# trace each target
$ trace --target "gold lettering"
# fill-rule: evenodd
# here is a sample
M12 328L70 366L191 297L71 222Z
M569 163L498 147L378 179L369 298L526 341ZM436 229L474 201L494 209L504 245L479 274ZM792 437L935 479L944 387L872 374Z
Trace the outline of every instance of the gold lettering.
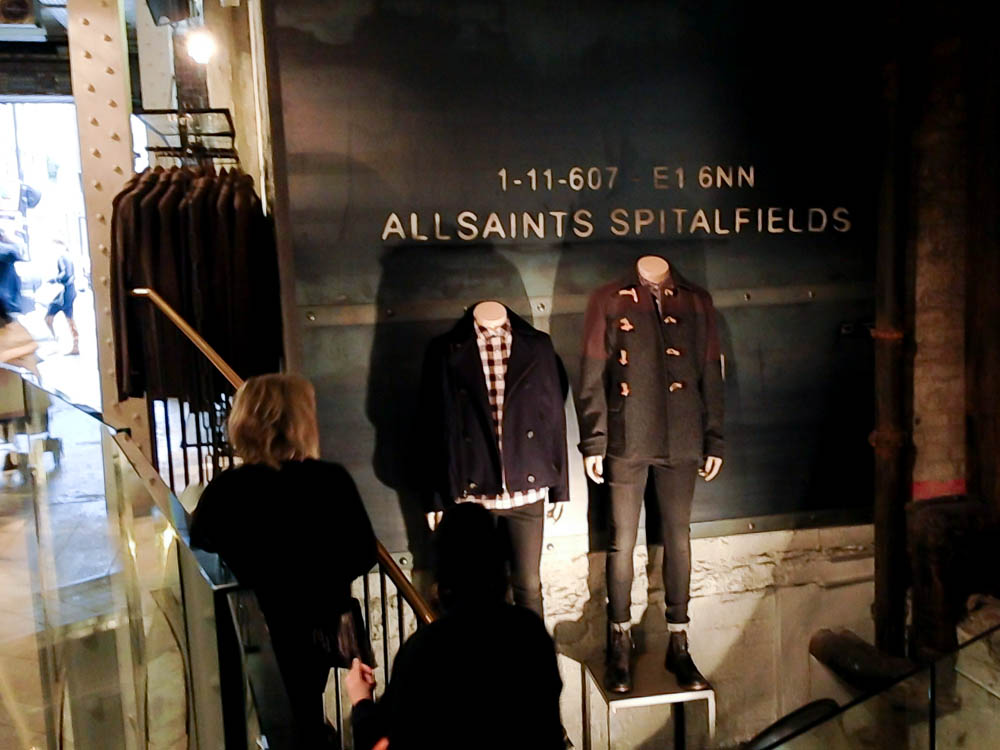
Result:
M754 171L754 166L750 165L748 171L743 168L742 166L738 167L737 182L740 187L746 186L747 187L753 188L755 176Z
M808 228L810 232L822 232L825 230L828 220L826 211L821 208L810 208L808 212ZM815 225L813 220L816 215L821 219L821 223L817 226Z
M515 239L517 238L517 215L513 212L509 213L510 227L510 238Z
M565 230L564 221L568 214L564 211L549 211L550 216L554 217L556 221L556 232L555 230L556 237L561 239L564 235Z
M540 239L544 239L545 233L544 228L545 226L544 215L541 211L537 215L537 223L534 215L525 211L522 215L523 226L522 231L524 238L528 239L529 229Z
M846 232L850 230L852 225L849 216L848 208L838 207L832 211L832 218L835 223L839 222L840 226L834 226L834 230L838 232Z
M504 239L506 238L504 227L497 213L494 212L489 214L483 228L482 235L482 239L487 239L491 234L495 234Z
M711 235L711 229L706 215L704 209L698 209L695 214L691 223L690 232L693 234L696 229L701 229Z
M763 217L764 213L763 209L759 208L757 210L757 229L758 233L763 232Z
M665 190L669 189L669 171L667 166L653 166L653 177L654 189L661 190Z
M387 217L381 237L384 242L390 235L398 234L400 239L406 239L405 231L398 215L393 212Z
M441 217L439 213L435 211L434 216L434 235L436 240L447 240L451 239L451 236L442 233L441 224Z
M661 235L665 235L667 231L666 224L666 212L664 209L660 209L658 213L659 217L659 231Z
M795 233L801 233L804 231L800 228L796 228L794 225L794 209L789 209L788 214L788 228L790 232Z
M426 241L428 237L419 233L419 229L418 225L419 217L417 213L410 213L409 218L410 222L411 236L412 239L420 241Z
M714 223L715 233L721 235L728 235L730 232L730 230L721 226L720 221L720 210L715 208L714 213Z
M738 207L735 212L735 230L738 235L740 233L742 224L750 224L750 219L743 216L749 213L750 209L745 207ZM741 212L745 212L742 215Z
M727 167L717 166L716 171L716 182L718 187L722 187L724 183L728 187L733 187L733 172L732 167Z
M785 229L780 224L784 217L779 215L780 209L775 207L770 207L767 211L767 229L768 233L784 233Z
M574 212L573 217L574 226L573 233L578 237L583 238L588 237L593 234L594 228L592 221L592 214L589 210L581 209Z
M617 208L611 211L610 216L612 225L610 229L611 233L617 236L627 236L629 229L629 224L627 220L628 212L626 208Z
M675 214L677 221L677 234L681 234L684 232L683 225L683 220L684 216L687 212L687 209L681 209L675 208L671 211Z
M713 187L713 180L712 171L709 166L702 166L699 170L698 177L699 183L701 187L706 189Z
M635 212L635 232L636 236L640 235L643 227L651 225L655 219L653 211L649 209L637 209Z
M469 211L463 211L457 215L457 222L459 229L457 232L459 238L467 241L476 240L479 236L479 230L477 225L478 219L477 215L473 212Z

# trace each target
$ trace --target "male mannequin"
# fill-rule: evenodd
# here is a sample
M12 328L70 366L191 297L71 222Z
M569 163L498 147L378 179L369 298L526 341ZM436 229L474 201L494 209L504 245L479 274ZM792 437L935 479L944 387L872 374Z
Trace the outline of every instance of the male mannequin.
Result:
M508 320L506 308L500 303L496 301L484 301L477 304L473 309L473 318L482 327L493 330L501 328ZM443 510L435 510L425 513L430 530L435 530L443 514Z
M686 280L664 259L653 255L638 259L633 277L601 287L592 296L587 310L580 396L581 450L587 476L598 485L608 479L610 485L612 538L607 563L609 610L607 687L620 693L631 690L630 590L633 576L632 557L647 478L651 474L663 525L666 616L670 637L665 664L683 688L698 689L708 685L688 654L687 636L690 571L690 513L696 476L712 481L722 467L723 388L719 345L711 296Z
M568 501L568 468L566 456L565 377L548 335L535 329L496 300L477 303L449 332L431 342L425 364L421 422L431 431L425 448L431 452L427 471L433 482L432 500L425 517L434 530L446 504L473 502L488 508L507 545L514 602L543 614L539 572L546 502Z

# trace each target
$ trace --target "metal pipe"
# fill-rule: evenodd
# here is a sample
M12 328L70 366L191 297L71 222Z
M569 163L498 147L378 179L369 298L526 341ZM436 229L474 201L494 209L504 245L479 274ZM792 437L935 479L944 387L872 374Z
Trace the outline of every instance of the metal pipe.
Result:
M388 682L390 674L389 628L387 596L386 575L384 569L380 568L379 578L380 582L380 602L382 630L383 650L383 665L385 682Z

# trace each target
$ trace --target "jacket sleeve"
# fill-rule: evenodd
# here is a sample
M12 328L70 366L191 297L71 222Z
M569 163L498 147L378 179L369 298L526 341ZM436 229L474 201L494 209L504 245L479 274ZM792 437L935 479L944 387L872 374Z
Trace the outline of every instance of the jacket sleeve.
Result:
M368 516L355 484L347 470L338 465L334 465L338 476L334 481L335 495L331 500L336 517L331 524L331 528L337 531L338 540L334 547L342 557L340 570L347 572L349 582L369 572L376 563L376 539Z
M213 479L204 489L198 499L198 503L191 515L189 523L189 538L191 546L210 552L218 552L219 538L219 531L225 524L225 513L222 507L227 494L227 488L229 476L223 471Z
M550 487L549 501L554 502L564 502L569 500L568 456L567 451L567 435L565 411L565 404L568 391L568 379L562 361L553 351L553 357L556 371L555 375L558 379L558 386L556 403L560 404L559 416L555 431L556 448L560 470L559 484Z
M724 454L724 385L722 373L722 355L717 326L716 313L710 296L706 292L704 296L705 328L706 335L705 350L705 359L702 369L702 376L699 385L705 407L704 428L704 443L703 450L704 456L714 456L722 458Z
M589 300L585 316L580 388L578 396L578 408L581 439L579 449L584 456L604 456L607 448L607 420L606 367L608 358L606 313L603 295L598 291Z
M378 741L387 735L387 729L385 725L383 706L371 700L362 700L353 706L351 713L351 721L354 750L371 750Z

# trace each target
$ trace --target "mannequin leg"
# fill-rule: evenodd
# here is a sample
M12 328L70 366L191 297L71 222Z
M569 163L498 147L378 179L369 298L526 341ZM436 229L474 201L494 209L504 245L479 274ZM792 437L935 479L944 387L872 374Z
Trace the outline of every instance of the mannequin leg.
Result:
M695 463L676 466L654 466L653 479L660 513L664 548L663 569L667 622L673 626L689 623L688 608L690 593L691 559L690 524L693 497L698 467Z
M664 667L675 675L679 686L688 689L704 689L708 684L691 657L688 647L688 606L690 595L691 549L690 540L690 516L698 466L693 464L676 466L658 466L654 468L654 482L660 512L664 542L664 567L663 571L666 606L666 617L669 636Z
M536 612L540 617L544 617L539 567L543 544L545 502L537 502L510 510L494 511L498 526L502 533L507 547L511 574L511 586L515 604L528 608Z
M604 464L610 490L610 543L606 565L606 576L609 602L608 607L609 620L614 623L630 621L631 589L634 575L633 564L633 553L637 537L638 526L648 471L647 463L609 457Z

